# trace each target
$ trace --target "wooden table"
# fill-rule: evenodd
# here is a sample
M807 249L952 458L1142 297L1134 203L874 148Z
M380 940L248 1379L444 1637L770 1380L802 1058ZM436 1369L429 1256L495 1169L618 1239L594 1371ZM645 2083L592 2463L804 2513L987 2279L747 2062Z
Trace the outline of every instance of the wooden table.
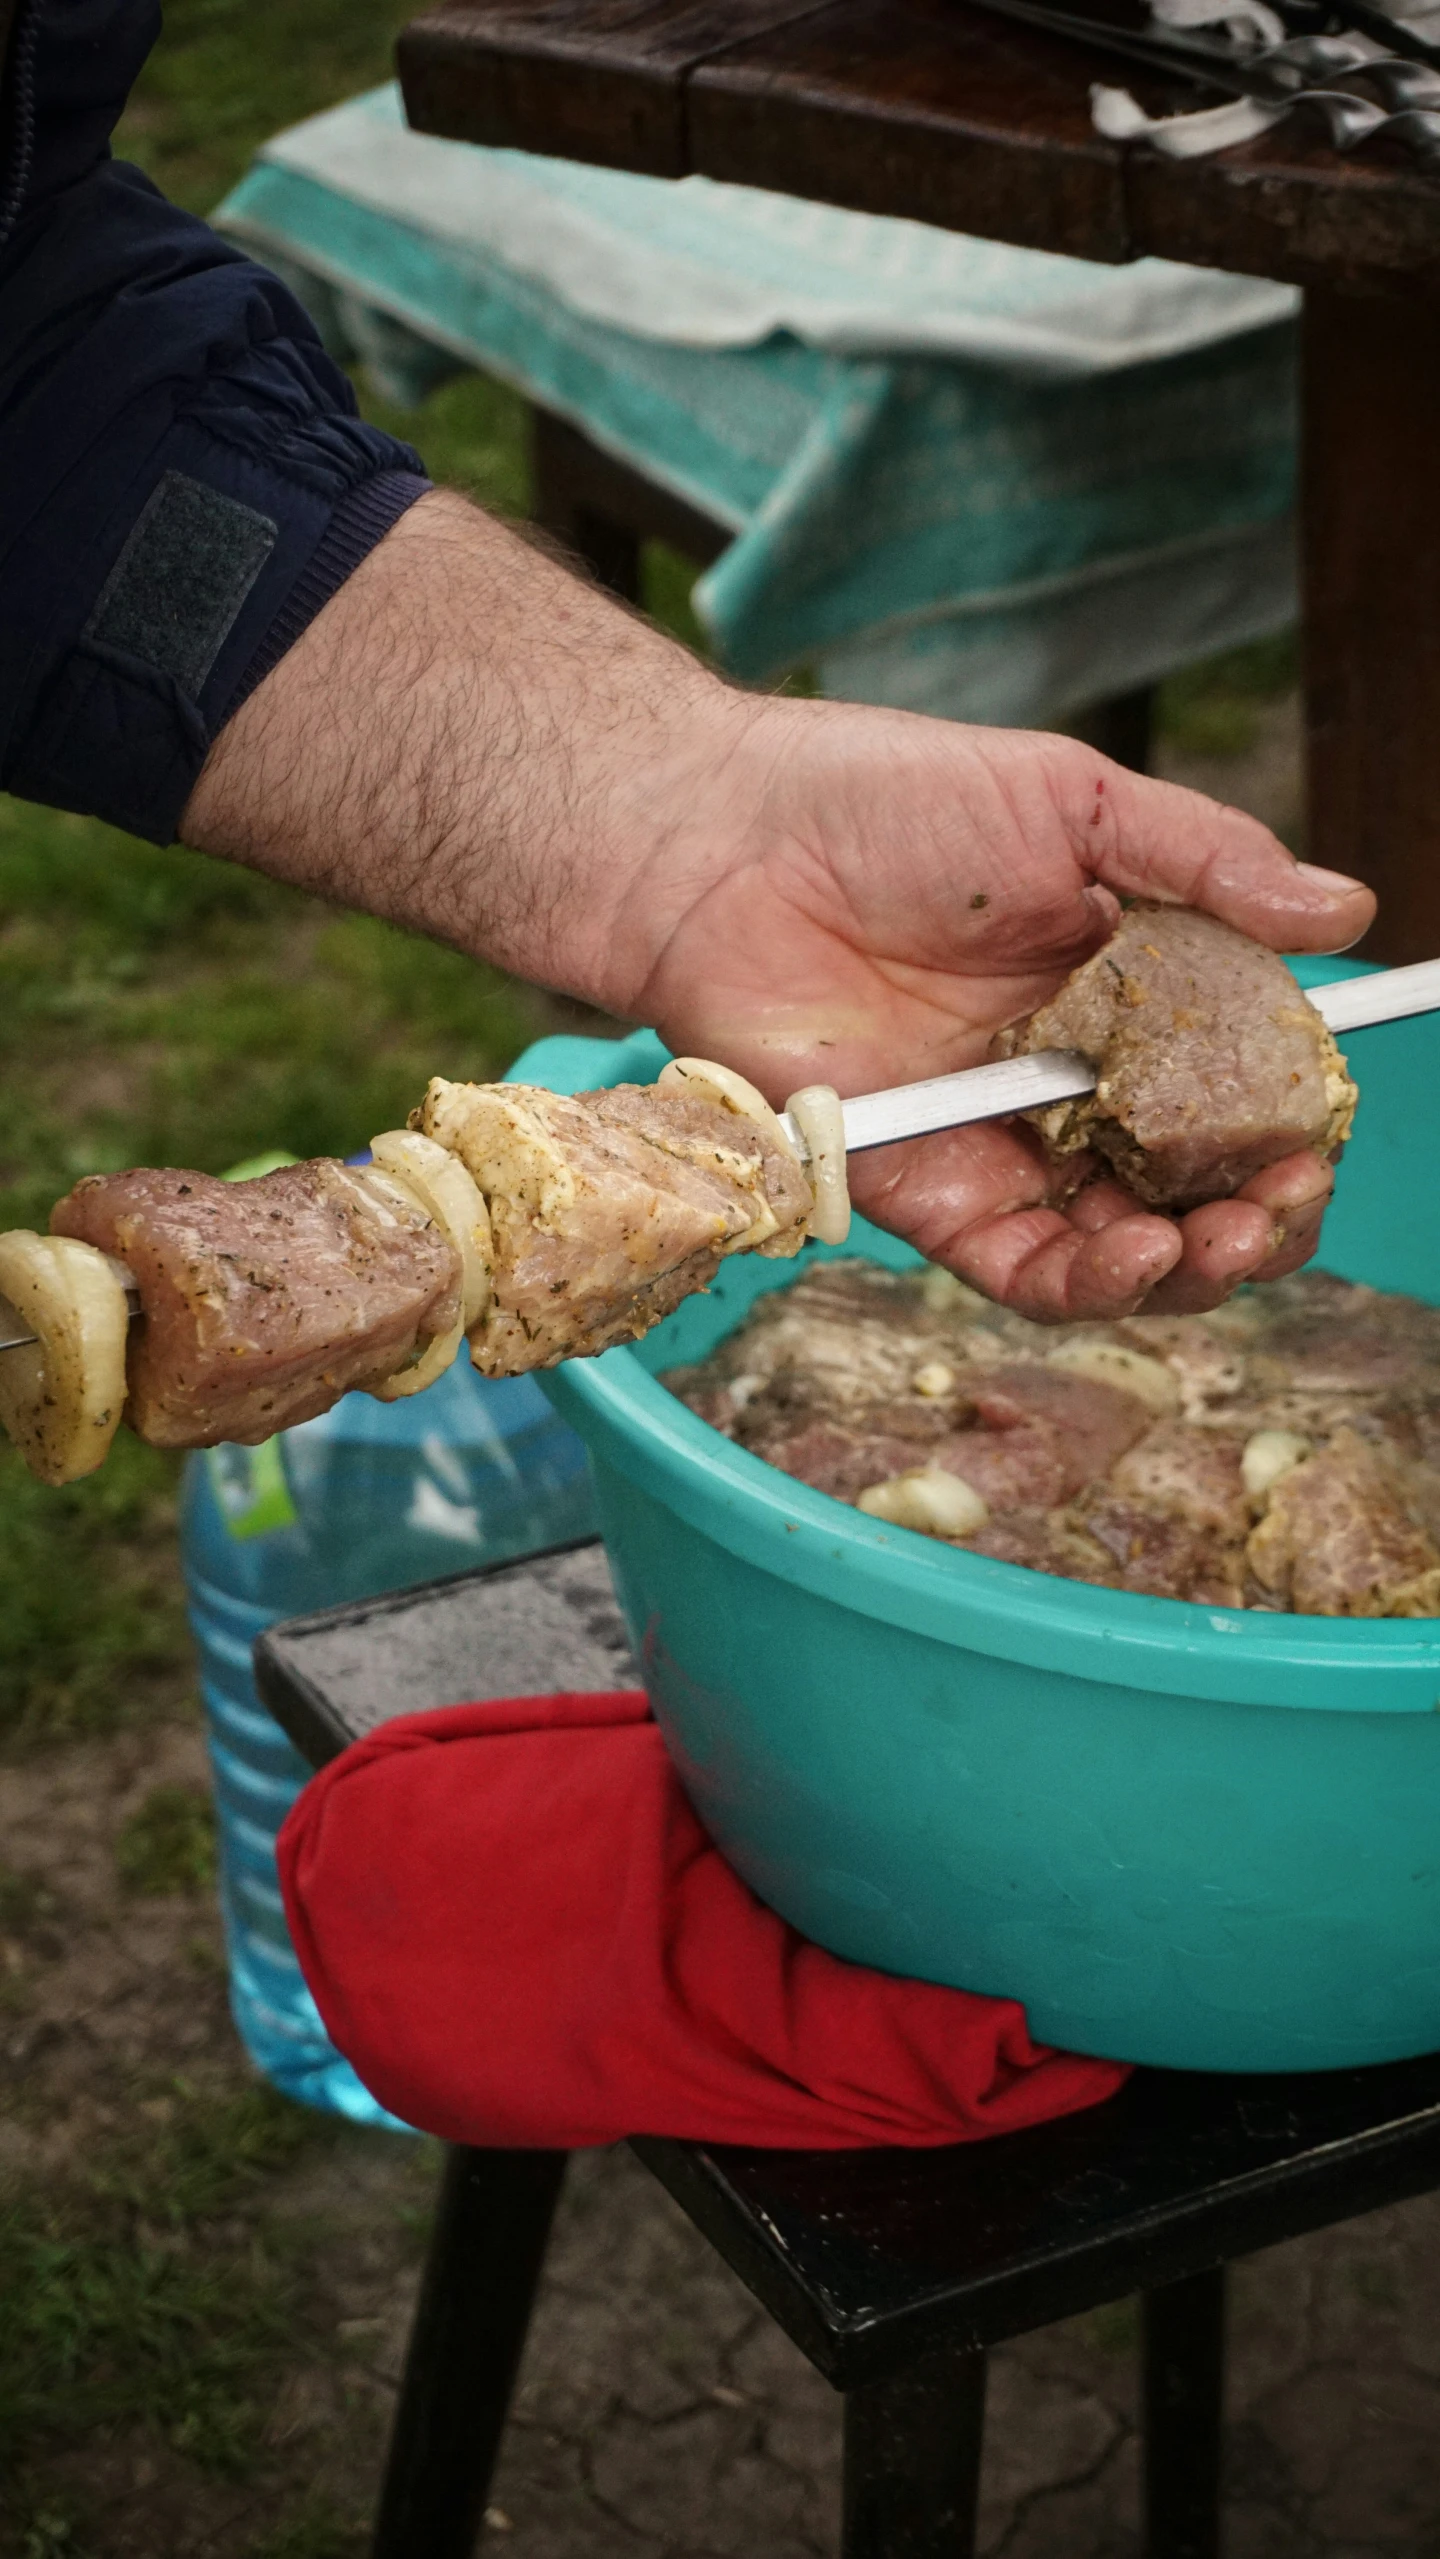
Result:
M1395 961L1440 953L1440 792L1431 781L1431 732L1440 731L1440 517L1428 481L1440 448L1440 180L1376 152L1348 160L1290 127L1205 162L1176 162L1102 141L1088 121L1090 79L1119 80L1159 104L1164 93L1081 48L1005 24L955 0L445 0L403 32L397 53L409 118L419 130L673 177L694 172L1115 264L1148 254L1294 281L1306 290L1302 346L1302 524L1310 858L1366 877L1383 899L1369 954Z

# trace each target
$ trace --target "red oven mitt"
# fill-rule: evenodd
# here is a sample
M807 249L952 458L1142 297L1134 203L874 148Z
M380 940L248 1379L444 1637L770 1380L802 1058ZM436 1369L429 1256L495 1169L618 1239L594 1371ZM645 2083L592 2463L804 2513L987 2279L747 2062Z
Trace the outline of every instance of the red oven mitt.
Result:
M805 1940L752 1893L706 1834L683 1792L642 1692L494 1700L396 1719L348 1750L307 1787L286 1822L278 1849L286 1911L300 1961L329 2033L371 2091L402 2120L453 2141L495 2146L580 2148L643 2132L767 2147L934 2146L1013 2130L1102 2101L1124 2081L1124 2068L1036 2046L1017 2003L890 1976L836 1957Z

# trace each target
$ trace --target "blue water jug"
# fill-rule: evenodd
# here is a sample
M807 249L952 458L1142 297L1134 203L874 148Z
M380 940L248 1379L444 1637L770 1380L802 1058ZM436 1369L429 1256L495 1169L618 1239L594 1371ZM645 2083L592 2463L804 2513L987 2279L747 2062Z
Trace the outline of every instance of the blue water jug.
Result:
M367 2123L391 2122L330 2043L298 1967L286 1929L275 1866L275 1837L309 1770L256 1697L250 1656L254 1639L274 1619L386 1591L594 1533L592 1498L582 1443L556 1416L532 1378L482 1380L463 1356L423 1393L388 1404L352 1393L326 1414L254 1448L223 1446L196 1454L187 1464L182 1505L182 1553L215 1783L221 1893L234 2017L249 2054L272 2083L292 2097Z

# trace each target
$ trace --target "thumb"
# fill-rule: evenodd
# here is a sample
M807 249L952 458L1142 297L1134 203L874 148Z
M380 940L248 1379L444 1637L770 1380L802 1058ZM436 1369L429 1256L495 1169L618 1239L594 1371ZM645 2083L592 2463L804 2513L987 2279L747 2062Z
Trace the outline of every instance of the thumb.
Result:
M1081 747L1056 759L1051 778L1057 809L1082 869L1113 892L1200 907L1273 948L1317 952L1343 951L1359 939L1373 921L1376 904L1372 891L1353 878L1298 861L1260 821L1188 789L1129 771Z

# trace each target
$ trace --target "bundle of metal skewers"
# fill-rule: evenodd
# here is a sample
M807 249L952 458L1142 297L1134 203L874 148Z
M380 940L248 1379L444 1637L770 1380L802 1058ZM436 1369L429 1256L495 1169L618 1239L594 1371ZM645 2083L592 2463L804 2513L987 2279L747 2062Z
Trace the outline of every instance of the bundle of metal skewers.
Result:
M1394 16L1367 0L1151 0L1149 24L1134 28L1036 0L981 0L981 5L1006 18L1078 41L1168 80L1193 85L1207 103L1175 113L1149 115L1126 89L1096 83L1091 90L1092 117L1098 131L1115 140L1141 139L1172 157L1199 157L1254 138L1288 117L1318 126L1334 147L1347 153L1381 141L1440 171L1440 12L1425 20Z

